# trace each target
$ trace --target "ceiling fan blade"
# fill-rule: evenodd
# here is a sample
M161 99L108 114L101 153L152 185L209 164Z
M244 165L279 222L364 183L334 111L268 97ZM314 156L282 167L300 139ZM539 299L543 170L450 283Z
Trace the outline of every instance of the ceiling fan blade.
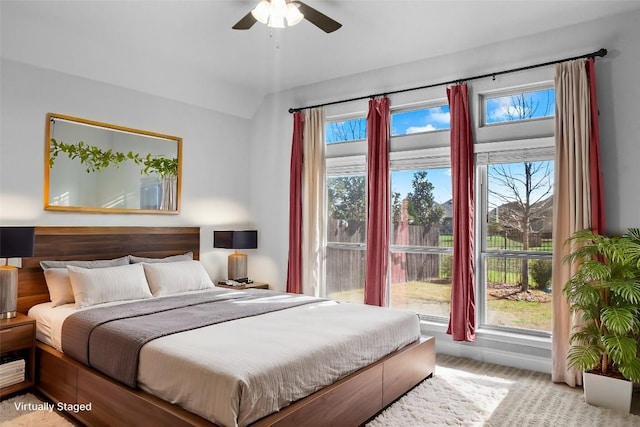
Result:
M241 30L247 30L249 29L257 22L254 16L253 16L251 12L249 12L235 24L232 28L232 29Z
M308 21L315 25L327 33L330 33L339 29L343 25L315 9L307 5L301 1L296 0L291 2L298 5L300 11Z

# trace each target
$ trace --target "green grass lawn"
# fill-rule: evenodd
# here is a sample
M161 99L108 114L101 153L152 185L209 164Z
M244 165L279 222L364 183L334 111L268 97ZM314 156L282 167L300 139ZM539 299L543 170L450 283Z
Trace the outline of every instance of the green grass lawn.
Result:
M551 303L545 303L521 301L514 301L489 297L487 304L487 324L545 331L551 331ZM391 294L390 307L406 309L422 314L449 316L450 284L445 284L413 281L404 283L393 284L391 288ZM364 289L360 289L330 294L329 298L338 300L362 303L364 299Z

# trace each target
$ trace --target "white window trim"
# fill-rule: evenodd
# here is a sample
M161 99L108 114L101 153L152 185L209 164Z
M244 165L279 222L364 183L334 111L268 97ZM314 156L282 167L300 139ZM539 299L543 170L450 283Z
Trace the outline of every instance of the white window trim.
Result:
M397 104L390 107L390 114L398 113L402 113L415 110L428 109L439 107L443 106L448 105L448 101L446 97L440 98L430 99L426 101L413 102L401 104Z
M487 225L483 218L488 201L486 192L484 188L488 164L503 161L521 162L533 155L538 160L554 160L555 142L555 137L545 137L480 144L475 147L476 163L475 167L476 181L476 223L475 232L480 238L476 239L475 252L475 263L476 267L475 276L477 300L476 320L477 330L505 337L509 334L540 339L544 342L552 337L550 332L487 324L484 320L488 308L486 302L485 261L487 257L500 257L538 259L551 259L553 252L506 250L486 250ZM494 152L495 158L491 158Z
M543 148L551 148L555 147L555 137L543 137L541 138L533 138L517 140L494 142L489 142L475 145L474 150L475 154L482 153L499 151L520 150Z

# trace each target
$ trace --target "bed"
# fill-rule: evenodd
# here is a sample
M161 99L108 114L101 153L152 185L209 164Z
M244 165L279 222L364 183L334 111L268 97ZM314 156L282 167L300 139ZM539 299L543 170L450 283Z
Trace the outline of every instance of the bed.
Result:
M36 386L39 391L56 402L92 404L91 410L70 414L88 425L215 425L293 426L298 425L360 425L419 382L433 373L435 362L434 339L420 336L411 324L395 327L392 322L380 321L379 332L367 329L375 326L379 308L363 306L349 306L326 301L298 302L295 306L215 324L156 339L142 347L136 385L127 386L94 369L89 368L61 351L60 332L66 314L56 321L43 316L49 297L39 262L45 259L113 259L127 254L157 258L192 252L198 260L200 229L196 227L36 227L35 257L24 260L20 276L18 309L25 313L35 306L31 313L38 321L37 367ZM339 330L340 319L350 325L358 323L347 316L364 317L365 321L350 329L362 329L344 337L333 335L326 338L333 346L319 345L315 352L326 353L333 364L327 368L325 362L303 358L316 341L308 338ZM231 291L218 289L193 292L209 295L212 299L231 298L231 303L237 304L245 298L252 302L295 297L270 291ZM229 381L223 377L208 378L200 366L209 363L215 367L211 370L225 372L240 369L256 374L252 379L240 372L241 387L236 383L231 388L243 390L237 399L220 385ZM261 370L264 363L277 371L281 383L302 382L302 387L293 394L278 398L281 391L273 378L262 376ZM356 348L368 348L355 367L339 359L349 341ZM199 353L210 356L190 367L182 365L183 353ZM213 395L224 396L216 411L202 410ZM154 384L153 370L166 373L161 377L174 377ZM184 392L180 381L187 377L194 390ZM199 342L196 349L182 351L185 342ZM408 319L390 310L384 310L396 314L400 325ZM71 312L77 311L73 305L58 307ZM399 341L388 343L390 336L400 336ZM313 383L315 375L322 377L320 385ZM206 330L207 338L198 335ZM334 373L336 363L341 370ZM400 333L394 329L411 331ZM295 325L304 321L304 327Z

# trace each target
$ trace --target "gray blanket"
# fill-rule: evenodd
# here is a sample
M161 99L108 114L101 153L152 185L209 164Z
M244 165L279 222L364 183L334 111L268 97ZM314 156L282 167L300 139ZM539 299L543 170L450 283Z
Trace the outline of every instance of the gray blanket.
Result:
M65 354L81 362L130 387L136 387L139 352L142 346L153 339L214 324L275 311L319 301L321 299L305 296L288 294L271 291L249 289L242 291L212 290L204 293L185 294L104 307L96 307L78 312L70 316L64 321L62 329L62 349Z

